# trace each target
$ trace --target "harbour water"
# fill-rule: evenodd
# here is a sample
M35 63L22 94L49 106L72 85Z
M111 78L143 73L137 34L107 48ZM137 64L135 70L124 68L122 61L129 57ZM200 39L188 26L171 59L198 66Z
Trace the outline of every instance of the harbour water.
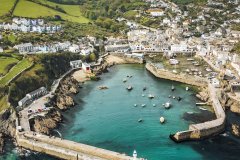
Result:
M165 80L161 80L156 78L146 71L143 65L119 65L111 68L109 72L102 75L100 81L94 82L92 81L86 82L80 90L79 94L74 97L78 105L64 113L64 123L60 124L58 131L62 134L63 138L95 146L130 155L132 155L134 149L136 149L139 157L147 158L149 160L159 160L163 159L174 160L210 160L233 159L238 159L239 155L240 143L238 139L232 136L229 132L227 127L227 134L225 134L201 141L191 142L186 142L178 144L169 139L169 134L182 130L188 129L189 124L209 120L214 118L214 114L208 111L200 110L195 104L197 100L193 91L185 91L185 85L178 83ZM0 159L20 159L13 151L9 151L5 156L0 157ZM31 159L52 159L54 158L39 154L30 154ZM167 102L171 102L172 106L168 111L161 105ZM237 118L235 114L230 114L229 122L233 121L237 123ZM169 98L169 95L184 98L179 103L177 99ZM160 124L159 119L162 115L166 121L164 124ZM133 91L127 91L126 88L129 84L133 86ZM98 86L106 86L110 89L104 90L99 90ZM154 99L149 99L148 96L150 94L156 95ZM171 90L173 84L176 89L173 93ZM122 83L124 78L128 79L126 83ZM143 86L147 86L147 90L143 91ZM132 78L127 78L126 75L132 75ZM139 118L144 121L139 123ZM143 108L141 104L147 104ZM136 108L133 104L138 104ZM153 104L157 105L154 108Z

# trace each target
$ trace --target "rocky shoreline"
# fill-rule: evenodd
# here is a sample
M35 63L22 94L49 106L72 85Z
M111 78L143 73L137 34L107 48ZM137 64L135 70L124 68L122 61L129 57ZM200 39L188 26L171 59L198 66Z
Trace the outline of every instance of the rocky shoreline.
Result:
M44 117L37 117L33 120L31 122L31 128L36 131L42 133L49 135L51 135L53 129L57 128L59 123L62 122L62 114L67 110L75 106L76 104L73 98L74 95L78 93L82 84L82 82L78 82L72 75L74 74L72 73L61 81L59 86L57 90L56 91L55 95L50 101L48 105L48 106L52 106L54 108ZM109 55L102 64L94 68L93 73L93 74L97 76L108 71L108 67L109 68L117 64L130 64L139 63L141 62L137 60L132 58L128 58Z

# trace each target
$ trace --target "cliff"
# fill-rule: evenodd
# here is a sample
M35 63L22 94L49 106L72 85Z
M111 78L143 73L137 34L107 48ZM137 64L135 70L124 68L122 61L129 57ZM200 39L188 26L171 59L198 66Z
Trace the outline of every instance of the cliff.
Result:
M49 135L52 129L56 128L58 125L58 123L62 121L62 117L60 113L60 112L55 109L53 109L44 117L39 116L34 119L31 123L31 125L34 131L45 134Z
M0 126L0 153L4 152L4 138L6 137L10 137L14 138L15 136L16 129L15 128L15 124L16 114L14 110L12 109L5 109L7 110L3 110L0 114L0 123L1 121Z
M61 82L56 94L55 99L54 101L56 106L61 110L65 110L75 105L74 101L72 97L72 94L74 94L78 93L79 84L75 79L71 77L67 77Z

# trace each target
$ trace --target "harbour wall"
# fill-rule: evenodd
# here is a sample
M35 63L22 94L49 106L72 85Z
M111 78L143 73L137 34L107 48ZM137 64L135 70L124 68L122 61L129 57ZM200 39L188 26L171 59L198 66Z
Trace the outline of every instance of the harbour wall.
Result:
M161 78L167 79L180 82L189 84L202 87L208 87L210 99L212 103L213 108L215 112L217 119L210 121L209 121L202 123L189 125L189 129L185 131L180 131L174 134L170 134L170 138L176 142L179 142L189 140L197 140L209 137L215 135L216 135L224 131L225 127L225 122L226 116L222 106L217 95L217 91L218 91L212 84L207 82L208 81L202 78L194 78L186 76L181 75L177 75L170 72L162 69L158 69L152 64L146 64L146 69L156 76L156 77Z
M146 69L152 73L155 76L159 78L166 79L183 83L195 86L204 87L208 86L207 85L207 82L205 78L197 77L192 76L184 74L176 74L171 72L164 69L158 69L154 64L148 63L146 65Z
M71 160L77 160L75 159L81 160L85 160L89 159L94 160L138 160L138 159L115 152L99 148L83 144L67 140L55 137L51 137L37 133L33 132L26 132L24 133L19 133L17 137L17 141L19 146L36 151L47 154L64 159Z

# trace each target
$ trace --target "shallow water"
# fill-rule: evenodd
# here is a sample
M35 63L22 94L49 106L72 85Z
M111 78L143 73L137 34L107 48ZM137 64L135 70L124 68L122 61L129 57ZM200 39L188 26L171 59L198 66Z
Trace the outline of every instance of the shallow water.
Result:
M176 160L223 160L227 159L237 160L240 156L240 143L238 138L232 136L229 131L230 127L227 127L226 135L222 135L201 141L187 142L176 144L168 138L169 134L181 130L187 129L189 124L215 118L211 112L198 110L200 109L195 106L196 100L193 92L189 91L185 91L185 86L182 84L164 80L157 79L144 69L144 65L121 65L112 67L109 73L103 74L100 81L96 82L86 82L80 92L75 98L78 105L64 113L64 123L60 124L59 130L62 134L64 138L123 153L131 155L134 149L136 149L139 157L143 157L152 160ZM0 159L6 159L10 160L19 159L46 160L55 159L46 155L33 153L26 157L20 158L15 152L12 145L9 145L6 155L0 156ZM239 123L239 116L228 112L228 119L227 123ZM162 104L170 100L173 105L171 109L167 110L163 108ZM167 97L171 95L184 97L181 102ZM160 116L164 116L166 120L166 124L160 125L159 120ZM98 90L99 85L105 85L110 88L107 90ZM132 85L134 88L130 93L125 89L128 84ZM125 85L122 81L128 75L133 75L132 79L127 77L128 81ZM146 97L150 94L154 94L156 98L152 100ZM176 87L176 91L172 92L171 88L172 84ZM147 89L143 94L142 88L146 85ZM140 106L142 103L146 104L145 109ZM138 123L139 118L143 119L143 123ZM135 108L134 104L139 104ZM156 107L151 106L156 103ZM145 97L141 96L145 93Z

